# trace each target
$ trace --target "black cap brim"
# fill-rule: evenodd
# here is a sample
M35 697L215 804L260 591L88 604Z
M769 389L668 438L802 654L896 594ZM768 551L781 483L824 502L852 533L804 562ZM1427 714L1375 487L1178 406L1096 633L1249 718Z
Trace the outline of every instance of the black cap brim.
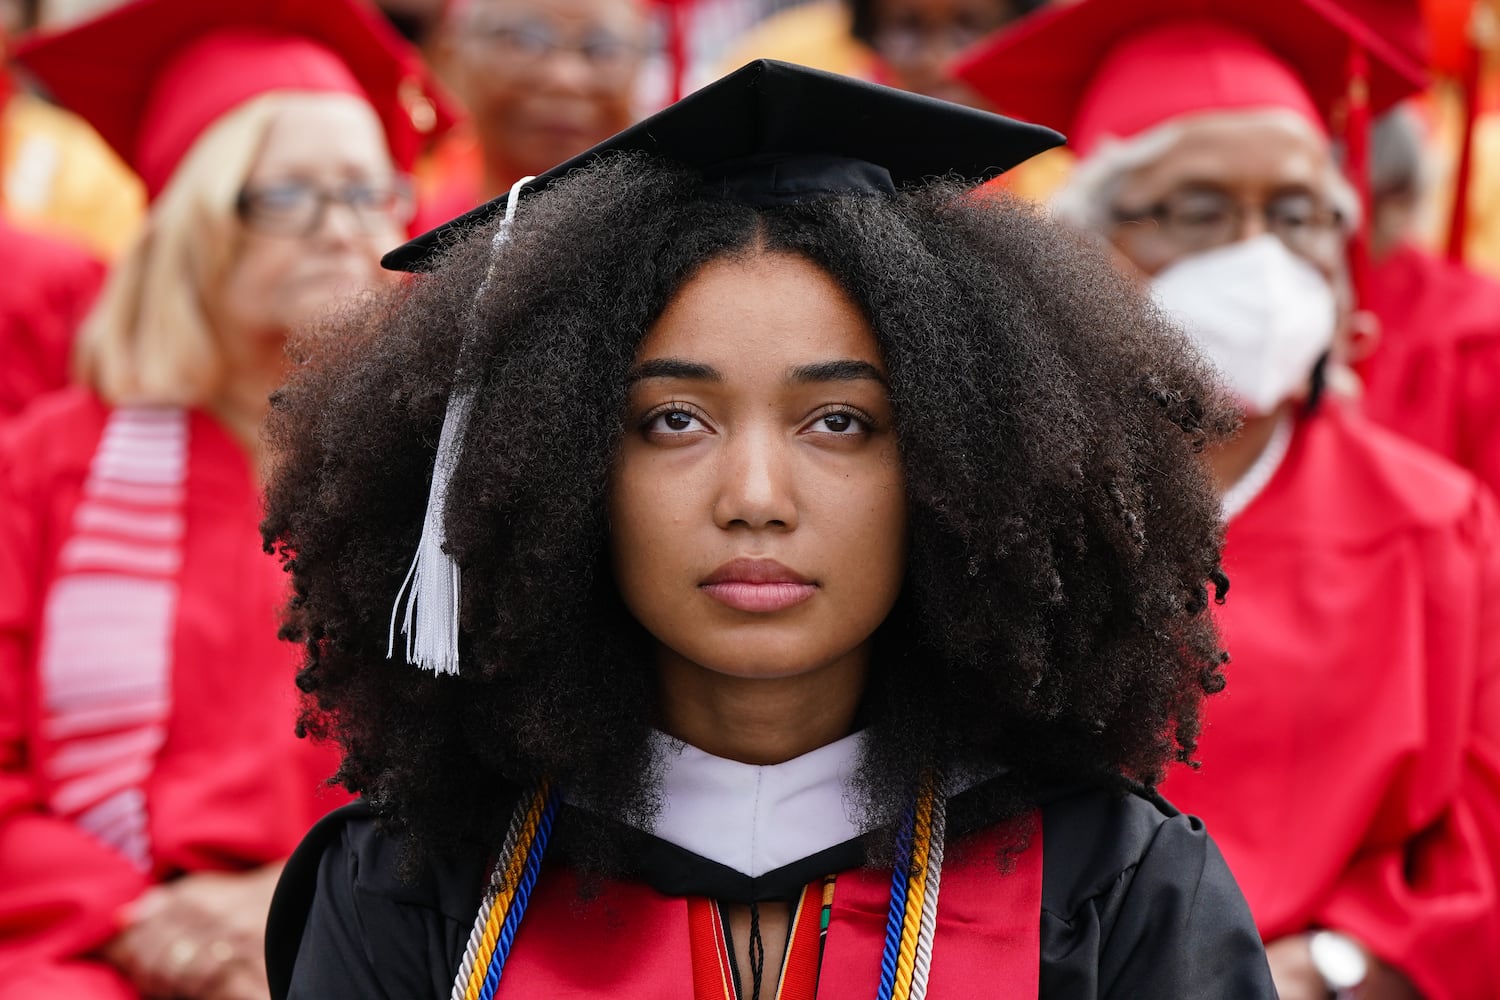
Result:
M554 181L610 152L641 152L712 173L723 173L727 165L779 156L826 156L866 162L885 168L896 188L915 186L939 177L957 177L979 185L1037 154L1063 143L1063 137L1053 130L955 104L809 68L768 60L755 61L535 178L523 189L530 194L544 189ZM430 269L443 249L505 210L504 196L482 205L414 239L384 256L383 265L393 270L421 271Z

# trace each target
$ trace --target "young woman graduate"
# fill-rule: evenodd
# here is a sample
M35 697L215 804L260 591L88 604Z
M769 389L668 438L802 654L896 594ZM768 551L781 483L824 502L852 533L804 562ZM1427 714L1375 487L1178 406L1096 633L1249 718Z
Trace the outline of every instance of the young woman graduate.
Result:
M277 398L269 432L279 460L264 533L285 555L296 590L287 631L305 646L306 730L342 743L342 781L365 798L316 827L283 872L267 936L274 996L978 997L1274 996L1259 940L1236 886L1204 829L1148 792L1169 761L1192 757L1201 697L1220 687L1221 651L1205 608L1221 589L1217 502L1195 452L1227 433L1233 419L1178 336L1099 258L1028 210L967 191L1059 137L997 116L783 64L755 63L387 259L427 273L315 353Z

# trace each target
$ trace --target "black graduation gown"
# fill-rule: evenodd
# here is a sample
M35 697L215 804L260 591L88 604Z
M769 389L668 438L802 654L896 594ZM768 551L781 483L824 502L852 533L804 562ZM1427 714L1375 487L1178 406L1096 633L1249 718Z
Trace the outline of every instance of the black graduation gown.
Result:
M1046 1000L1108 998L1191 997L1275 1000L1276 995L1253 919L1226 865L1198 819L1178 814L1160 799L1076 789L1053 796L1042 805L1043 849L1040 996ZM273 998L383 997L447 999L488 875L485 856L432 862L414 883L405 883L396 874L399 845L377 830L369 807L357 802L332 814L312 830L286 867L271 908L267 937L267 960ZM841 845L753 880L644 834L636 856L641 880L670 895L704 895L719 898L772 898L828 873L858 866L859 842Z

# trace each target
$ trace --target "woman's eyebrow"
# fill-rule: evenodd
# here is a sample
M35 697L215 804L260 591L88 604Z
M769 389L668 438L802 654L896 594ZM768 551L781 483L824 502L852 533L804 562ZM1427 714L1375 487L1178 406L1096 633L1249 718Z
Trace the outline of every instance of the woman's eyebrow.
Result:
M867 380L876 382L883 386L887 385L887 380L877 367L866 361L850 359L842 359L814 363L795 367L788 371L788 382L799 383L830 382Z
M797 366L788 370L787 381L793 383L805 383L851 381L874 381L882 385L887 385L885 377L876 366L866 361L851 359L838 359ZM678 358L657 358L645 361L634 367L626 377L626 385L630 386L644 380L660 378L690 380L720 383L726 380L719 370L709 365Z
M708 365L676 358L658 358L645 361L633 368L626 376L627 387L644 380L658 378L693 380L719 383L724 381L723 375L716 369Z

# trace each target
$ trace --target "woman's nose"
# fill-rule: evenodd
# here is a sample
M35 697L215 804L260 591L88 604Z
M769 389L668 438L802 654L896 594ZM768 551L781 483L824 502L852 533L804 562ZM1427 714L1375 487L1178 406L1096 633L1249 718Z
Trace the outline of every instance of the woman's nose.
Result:
M718 472L719 481L714 508L715 524L724 529L736 528L792 530L797 526L797 509L791 471L790 443L781 435L767 428L735 434L723 445Z

